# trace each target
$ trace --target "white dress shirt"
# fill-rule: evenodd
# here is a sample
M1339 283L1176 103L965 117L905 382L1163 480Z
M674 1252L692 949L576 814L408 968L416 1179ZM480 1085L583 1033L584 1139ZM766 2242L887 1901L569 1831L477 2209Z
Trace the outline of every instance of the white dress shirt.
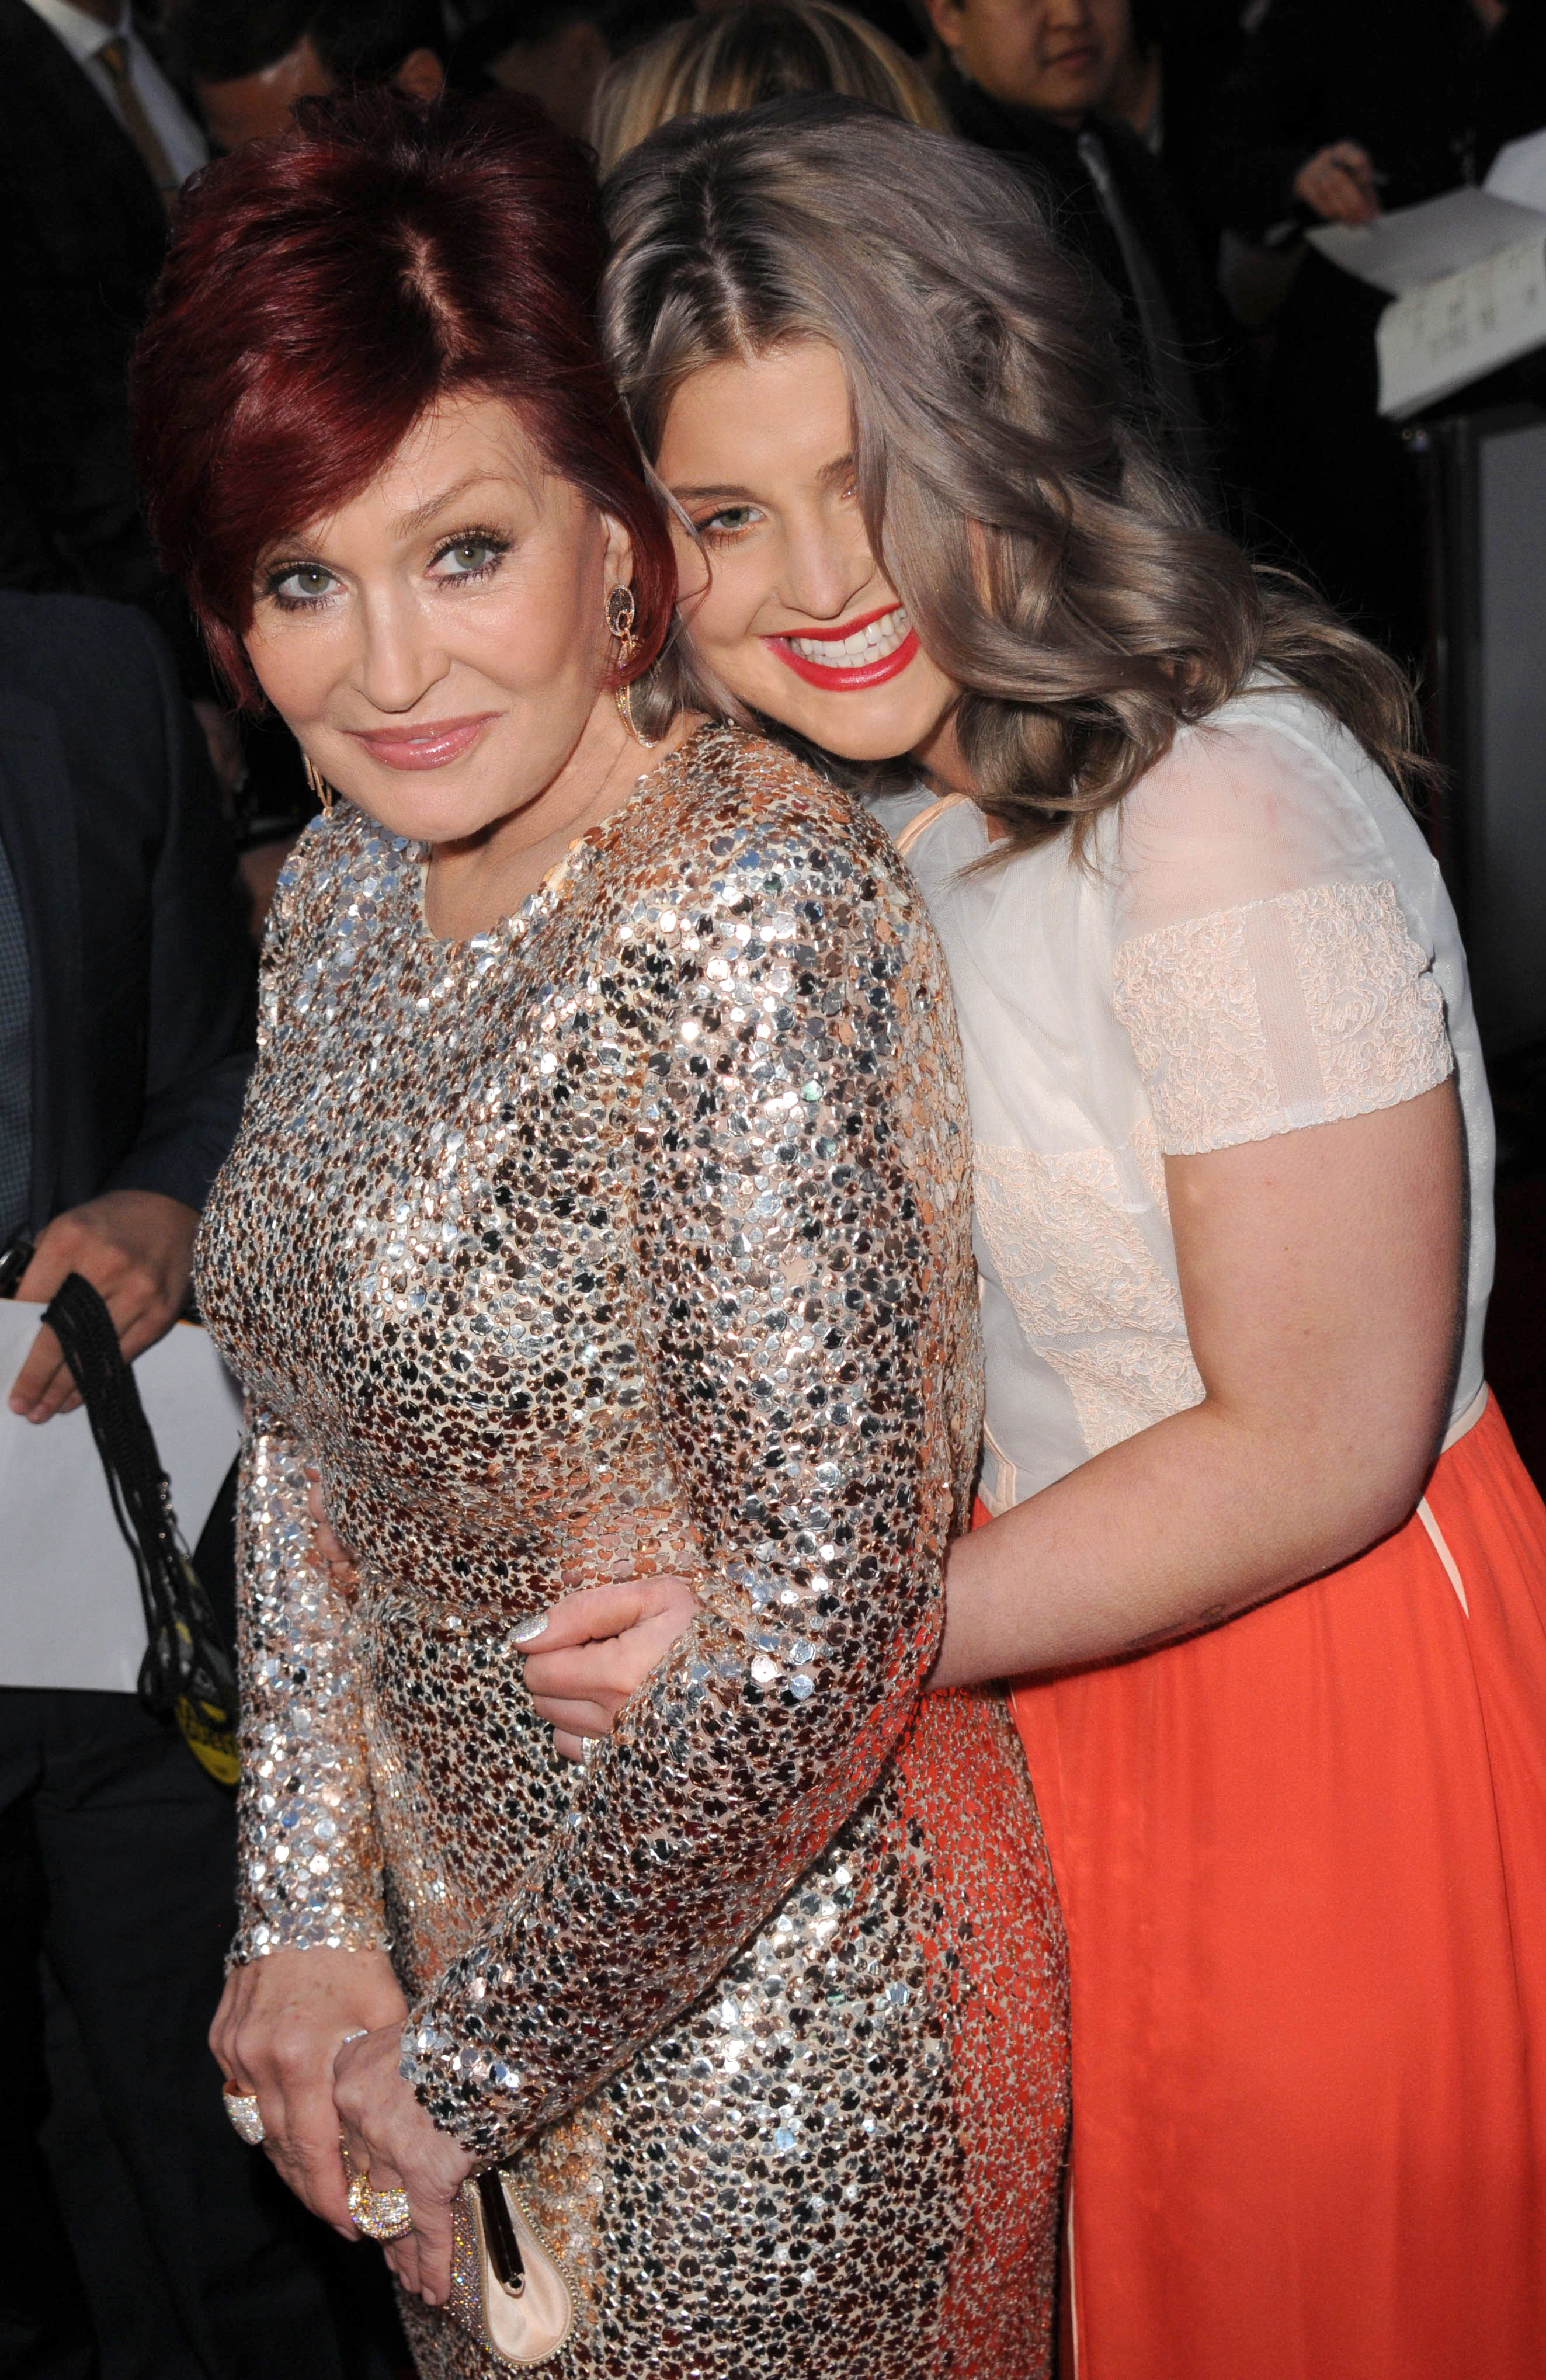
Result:
M116 115L120 115L112 78L98 57L103 46L118 37L127 44L131 83L180 183L209 158L206 140L132 24L129 9L126 5L116 26L108 26L66 0L28 0L28 5L64 44Z

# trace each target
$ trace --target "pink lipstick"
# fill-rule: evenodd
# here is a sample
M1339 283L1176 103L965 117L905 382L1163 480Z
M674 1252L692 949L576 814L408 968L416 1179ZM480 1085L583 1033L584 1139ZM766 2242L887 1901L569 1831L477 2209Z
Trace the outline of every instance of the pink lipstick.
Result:
M500 714L489 712L397 727L346 731L383 765L400 771L422 771L444 766L466 755L489 722Z

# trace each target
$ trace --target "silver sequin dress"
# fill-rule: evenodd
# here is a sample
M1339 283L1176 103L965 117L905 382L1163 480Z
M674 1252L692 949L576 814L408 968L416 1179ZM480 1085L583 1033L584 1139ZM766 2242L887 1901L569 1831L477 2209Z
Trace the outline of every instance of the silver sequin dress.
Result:
M435 2119L483 2157L516 2158L526 2201L573 2278L580 2317L554 2374L886 2380L1044 2373L1066 2082L1065 1946L1016 1737L993 1694L919 1695L941 1629L943 1552L965 1520L980 1414L967 1114L943 962L912 882L876 825L787 756L733 729L706 728L663 765L501 926L456 945L433 941L421 919L420 854L347 808L310 829L282 882L267 952L262 1052L242 1129L200 1236L201 1306L250 1395L243 1507L241 1959L289 1946L389 1946L412 2003L404 2066ZM528 1698L513 1628L566 1589L658 1568L697 1579L702 1615L639 1693L587 1771L561 1764ZM339 1528L361 1553L361 1591L346 1605L310 1557L302 1460L320 1461ZM485 2375L495 2368L465 2331L413 2301L404 2311L422 2374Z

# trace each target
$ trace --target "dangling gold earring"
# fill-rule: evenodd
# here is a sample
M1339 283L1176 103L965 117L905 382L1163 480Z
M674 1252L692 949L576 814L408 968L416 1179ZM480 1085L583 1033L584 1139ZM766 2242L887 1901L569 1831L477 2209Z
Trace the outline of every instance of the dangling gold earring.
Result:
M331 817L335 799L335 790L323 777L310 756L303 756L306 780L311 792L320 804L324 817Z
M627 670L639 640L635 633L636 605L631 587L618 583L608 593L605 609L608 628L621 647L620 666ZM615 691L615 699L619 714L631 736L645 749L653 749L660 739L646 736L639 729L634 720L631 708L631 683L626 683Z

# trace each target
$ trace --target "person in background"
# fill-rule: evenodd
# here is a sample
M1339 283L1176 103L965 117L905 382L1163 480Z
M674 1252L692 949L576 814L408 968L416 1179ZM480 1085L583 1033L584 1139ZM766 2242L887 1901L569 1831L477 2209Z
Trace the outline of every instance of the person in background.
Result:
M1092 265L1122 302L1127 360L1148 398L1171 459L1219 511L1239 474L1234 452L1238 402L1230 385L1223 332L1210 282L1184 212L1163 168L1130 125L1111 111L1118 76L1135 50L1129 0L926 0L929 16L950 60L943 94L956 128L968 139L1011 158L1050 207L1058 234Z
M535 98L560 129L584 136L598 86L608 68L690 9L690 0L496 0L496 5L461 34L451 55L450 79L461 89L502 88Z
M1270 0L1219 93L1206 169L1211 201L1221 220L1244 238L1260 239L1290 222L1365 223L1385 209L1405 207L1455 187L1465 178L1468 123L1488 34L1503 14L1500 0L1363 0L1353 9L1331 0Z
M17 1295L42 1304L73 1270L100 1290L129 1358L163 1336L184 1308L198 1212L237 1132L251 1058L252 984L219 804L167 651L138 610L79 598L0 593L0 1241L19 1232L36 1245ZM157 2380L338 2380L342 2367L322 2284L225 2119L204 2034L218 1997L236 1881L231 1799L130 1694L0 1685L0 2000L8 2070L0 2097L0 2370L48 2380L90 2380L99 2368L92 2323L37 2133L48 2100L38 1958L44 1951L82 2043L86 2065L178 2328ZM77 1401L52 1331L41 1329L17 1378L2 1383L12 1410L42 1425ZM99 2233L114 2210L95 2174L83 2184Z
M328 92L342 84L385 82L429 100L443 88L447 41L439 0L184 0L170 18L171 50L180 70L190 81L212 142L224 152L238 149L253 139L278 137L288 129L296 101Z
M1219 85L1236 62L1243 41L1239 0L1132 0L1128 40L1120 56L1106 104L1110 112L1123 118L1163 165L1190 216L1202 259L1211 268L1221 229L1208 204L1203 189L1203 172Z
M1425 664L1429 642L1425 502L1420 482L1397 426L1379 417L1375 330L1389 298L1301 244L1302 230L1324 222L1357 225L1455 188L1483 171L1499 139L1546 119L1546 91L1531 88L1528 35L1541 21L1539 0L1369 0L1352 9L1332 0L1272 0L1222 90L1204 176L1208 200L1231 235L1230 296L1241 312L1236 276L1263 254L1287 260L1268 286L1272 334L1254 443L1261 514L1286 552L1358 625L1412 668Z
M609 72L597 92L590 132L603 174L659 127L680 117L738 112L777 98L829 91L859 98L928 129L949 128L942 106L919 67L866 18L825 0L749 0L748 4L685 19Z
M0 383L0 496L5 511L0 587L88 594L141 605L173 642L183 688L201 701L201 722L228 781L236 764L200 644L181 596L162 575L140 516L128 447L127 375L128 354L165 249L168 211L184 178L207 158L206 140L167 79L138 18L116 0L0 0L0 89L5 92L6 137L0 144L0 217L5 223L7 367Z

